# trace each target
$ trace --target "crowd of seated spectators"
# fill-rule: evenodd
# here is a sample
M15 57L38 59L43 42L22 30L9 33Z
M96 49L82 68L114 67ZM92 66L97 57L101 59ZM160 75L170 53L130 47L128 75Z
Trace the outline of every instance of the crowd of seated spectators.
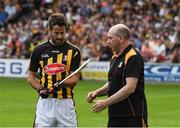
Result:
M60 12L65 15L69 25L69 30L66 36L69 41L79 47L82 51L83 59L92 58L95 60L106 61L110 60L113 54L110 48L108 48L106 42L108 29L113 25L119 23L126 24L130 29L132 34L131 41L136 48L141 52L146 62L167 62L180 63L180 46L179 48L180 40L180 0L6 0L4 1L0 1L0 58L23 58L28 59L34 47L39 44L48 39L47 22L49 15L55 12Z

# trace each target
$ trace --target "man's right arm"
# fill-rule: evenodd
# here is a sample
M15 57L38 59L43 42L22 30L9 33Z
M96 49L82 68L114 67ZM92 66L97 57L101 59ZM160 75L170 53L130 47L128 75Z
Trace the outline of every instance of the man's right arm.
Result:
M27 80L34 89L37 90L41 88L42 88L42 87L38 81L35 76L36 76L36 72L28 71L28 75Z
M108 94L107 93L109 86L108 82L103 85L103 86L96 90L97 96L96 97L104 96Z
M103 84L105 85L96 90L88 93L87 97L87 101L90 103L92 103L95 98L98 97L107 95L107 93L109 86L108 82L105 84Z

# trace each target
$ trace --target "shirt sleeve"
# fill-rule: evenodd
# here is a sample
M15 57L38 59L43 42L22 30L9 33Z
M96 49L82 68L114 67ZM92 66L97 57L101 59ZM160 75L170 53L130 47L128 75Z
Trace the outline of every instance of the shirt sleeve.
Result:
M75 71L78 67L79 69L79 67L81 63L81 54L79 50L78 50L74 52L76 53L73 55L73 56L71 64L71 71Z
M126 68L125 77L135 77L139 79L141 76L141 72L142 70L140 69L145 68L141 66L143 66L141 61L140 57L139 57L135 55L135 56L130 57L127 63Z
M39 61L37 53L35 49L34 50L31 55L30 61L29 70L33 72L37 72L39 67Z

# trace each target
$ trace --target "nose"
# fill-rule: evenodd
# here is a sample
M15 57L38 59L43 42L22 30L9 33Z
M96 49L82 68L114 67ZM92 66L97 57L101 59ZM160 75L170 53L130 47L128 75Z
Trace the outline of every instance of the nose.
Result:
M109 44L110 42L108 38L106 43Z
M108 38L107 43L109 46L110 44L110 40Z
M59 38L57 39L59 39L63 38L62 37L61 33L60 35L59 33L57 37Z

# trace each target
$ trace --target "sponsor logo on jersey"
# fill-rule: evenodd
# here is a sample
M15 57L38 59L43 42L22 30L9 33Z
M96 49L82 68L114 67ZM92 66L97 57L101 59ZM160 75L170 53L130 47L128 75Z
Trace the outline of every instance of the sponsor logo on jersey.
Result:
M119 67L121 67L122 66L122 62L120 62L118 66Z
M45 73L49 75L53 75L59 73L67 71L66 70L66 66L64 64L52 63L53 64L49 64L44 67L44 69Z
M53 50L52 53L59 53L61 52L57 50Z
M49 58L49 55L47 54L41 54L41 57L44 58Z
M63 61L67 61L67 55L65 55L63 59Z

